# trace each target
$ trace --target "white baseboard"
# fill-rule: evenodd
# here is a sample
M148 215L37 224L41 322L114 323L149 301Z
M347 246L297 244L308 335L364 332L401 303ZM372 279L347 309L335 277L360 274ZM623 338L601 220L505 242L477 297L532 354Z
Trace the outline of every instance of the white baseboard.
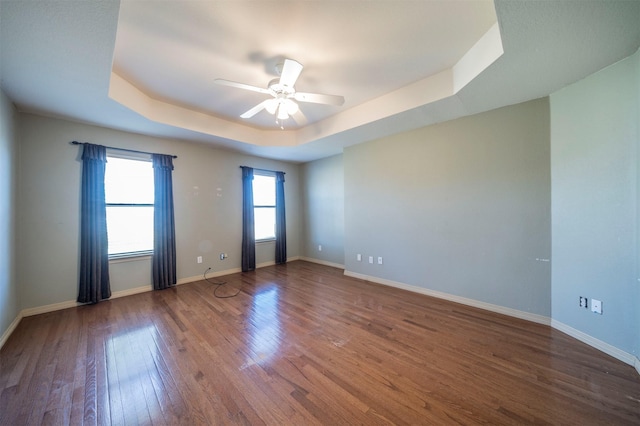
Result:
M20 312L16 318L14 320L9 326L0 339L0 349L2 348L10 336L16 328L20 322L23 317L22 312Z
M152 286L150 285L143 285L145 286L141 286L129 289L112 292L112 294L109 300L112 299L124 297L128 296L147 292L152 290Z
M599 350L613 357L634 367L636 371L640 376L640 362L639 358L620 349L560 322L547 317L518 310L428 289L381 278L344 270L344 275L359 279L393 287L462 304L550 326ZM23 309L0 338L0 350L18 325L22 318L83 305L75 301L67 301L38 307ZM112 293L111 299L152 291L150 284ZM288 261L302 260L337 268L344 269L344 265L342 265L311 258L297 256L288 258ZM239 267L226 270L209 272L207 277L217 277L242 272ZM203 276L199 275L179 279L176 285L180 285L202 280ZM276 264L272 261L259 264L255 268L261 268Z
M214 271L206 272L207 279L208 278L231 274L236 272L240 272L240 268L234 268L234 269L222 271ZM193 282L196 282L204 279L204 272L203 274L195 276L178 279L176 285L181 285Z
M344 275L372 282L389 286L446 300L490 311L514 317L545 325L551 325L551 319L548 317L515 309L492 304L480 301L420 287L372 276L370 276L345 270Z
M327 266L333 267L339 269L345 269L345 266L342 264L335 263L322 260L313 258L305 257L300 257L299 260L301 260L310 262Z
M83 305L79 303L74 300L71 301L66 301L47 305L36 307L23 309L21 313L23 317L26 317L55 311Z
M276 265L275 261L267 261L269 262L264 262L256 265L256 269L262 268L270 266ZM299 257L301 256L295 256L293 257L289 257L287 258L287 262L290 262L302 259ZM240 272L240 269L238 269L238 272Z
M272 266L276 265L275 261L266 261L268 262L264 262L257 264L256 264L255 268L258 269L270 266ZM241 272L241 270L242 269L238 268L238 272Z
M640 375L640 360L635 356L607 343L589 335L579 330L573 328L557 320L552 320L551 326L555 329L560 331L576 339L613 357L634 367Z
M0 339L0 350L5 343L16 328L22 318L80 306L84 304L73 300L67 301L30 308L23 309L2 335ZM113 292L109 300L132 295L148 292L153 290L152 285L144 285L129 289ZM216 277L241 272L241 268L234 268L226 270L220 271L215 271L207 273L207 277ZM180 285L203 280L203 275L189 277L178 279L176 285ZM275 262L267 262L256 266L259 268L275 264ZM288 261L298 260L300 257L288 258Z
M235 268L219 271L214 271L206 272L207 278L211 278L234 274L242 272L241 268L237 267L239 268ZM177 281L177 285L185 284L187 283L199 281L204 279L204 272L203 275L199 275L190 277L182 278ZM256 265L256 269L262 268L275 265L275 261L268 261ZM297 256L286 259L289 262L301 259Z
M549 326L562 332L629 365L633 366L638 374L640 374L640 360L639 358L620 349L560 322L547 317L518 310L504 307L462 297L389 280L357 273L345 270L344 275L372 282L402 289L434 297L483 309Z
M26 317L84 305L73 300L66 301L22 310L17 321L23 317ZM154 290L151 285L144 285L129 289L113 292L109 300L146 292ZM212 271L207 273L207 277L217 277L241 272L241 268L233 268L220 271ZM176 285L180 285L189 283L199 281L204 279L203 275L197 275L178 279ZM256 265L256 268L262 268L268 266L275 265L275 261L271 261ZM300 260L299 256L288 258L288 261ZM10 333L5 332L7 338Z

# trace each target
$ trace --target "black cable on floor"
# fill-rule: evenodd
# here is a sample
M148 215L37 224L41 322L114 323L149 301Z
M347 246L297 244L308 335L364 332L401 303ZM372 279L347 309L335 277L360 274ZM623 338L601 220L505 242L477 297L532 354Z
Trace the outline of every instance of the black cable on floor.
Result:
M206 276L206 273L211 269L210 267L204 272L203 276L204 280L210 284L214 285L216 286L214 290L214 296L217 298L229 298L237 296L240 292L240 291L239 287L236 293L231 295L219 296L217 293L218 289L223 286L227 284L226 282L214 282L209 280Z

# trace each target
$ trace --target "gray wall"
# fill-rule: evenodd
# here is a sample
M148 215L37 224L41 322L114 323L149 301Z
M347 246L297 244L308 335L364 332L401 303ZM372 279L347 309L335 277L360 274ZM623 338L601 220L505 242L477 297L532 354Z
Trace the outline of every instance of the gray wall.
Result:
M305 189L302 196L303 202L303 237L304 245L303 256L338 265L344 265L344 178L343 155L338 155L305 164L301 168L302 179ZM321 251L317 250L319 245L323 246Z
M551 95L552 199L553 240L552 309L553 319L637 356L640 354L640 284L638 280L638 170L640 134L638 127L640 122L640 53ZM578 307L579 295L603 301L603 316Z
M0 336L2 336L16 318L20 310L19 303L18 288L15 270L15 203L16 175L16 164L18 140L17 127L17 113L8 97L0 89Z
M77 297L79 221L79 202L81 167L79 160L80 147L69 145L71 140L177 155L173 174L177 248L177 272L179 280L200 276L208 266L216 272L240 267L241 213L241 173L239 165L286 171L285 195L287 206L288 257L300 256L301 209L298 165L258 158L216 149L203 145L161 139L33 115L20 114L20 125L19 208L19 235L17 266L23 309L73 300ZM121 291L151 284L150 259L110 264L112 291ZM274 261L274 243L263 243L258 246L256 254L258 263ZM229 258L223 262L218 259L221 252L228 253ZM196 264L196 256L203 256L203 264Z
M539 315L550 316L550 264L536 259L550 259L550 199L549 114L548 99L541 99L435 125L347 148L344 152L345 188L345 264L348 271L456 295ZM383 265L367 263L368 256L383 256ZM355 259L358 253L364 255L361 263Z

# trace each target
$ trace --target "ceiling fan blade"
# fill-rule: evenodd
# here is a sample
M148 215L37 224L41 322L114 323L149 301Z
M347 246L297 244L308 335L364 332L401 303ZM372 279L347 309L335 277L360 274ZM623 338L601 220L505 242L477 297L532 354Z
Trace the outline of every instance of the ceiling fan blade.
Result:
M302 112L302 111L298 109L291 117L297 124L301 126L305 126L308 122L306 117Z
M271 91L268 89L249 85L232 81L221 79L214 79L214 83L221 85L238 88L265 94L271 94Z
M344 104L345 100L343 96L333 95L320 94L310 93L296 92L294 96L295 100L302 102L325 104L340 106Z
M244 118L250 118L257 114L259 112L263 110L271 100L271 99L262 102L244 113L239 117Z
M289 59L285 59L279 82L282 85L287 86L293 88L304 66L296 61Z

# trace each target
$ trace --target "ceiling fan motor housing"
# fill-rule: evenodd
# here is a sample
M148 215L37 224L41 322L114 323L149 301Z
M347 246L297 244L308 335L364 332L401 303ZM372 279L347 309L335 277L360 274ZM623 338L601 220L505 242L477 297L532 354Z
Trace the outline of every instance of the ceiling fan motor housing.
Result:
M295 90L293 86L289 86L281 84L279 79L274 79L269 82L268 87L268 88L274 92L274 96L276 96L281 93L289 95L295 93Z

